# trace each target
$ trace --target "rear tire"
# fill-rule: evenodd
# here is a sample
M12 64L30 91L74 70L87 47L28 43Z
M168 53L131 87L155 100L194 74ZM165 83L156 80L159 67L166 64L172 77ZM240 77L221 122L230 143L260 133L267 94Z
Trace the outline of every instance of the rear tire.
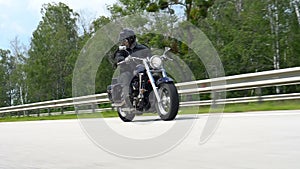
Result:
M161 100L161 103L157 103L156 105L156 109L158 113L162 120L167 121L174 120L178 113L179 105L179 98L178 94L177 89L173 83L164 83L160 85L158 89L159 96Z
M118 113L118 114L121 120L125 122L130 122L134 119L135 115L134 113L130 113L122 111L122 109L120 108L117 109Z

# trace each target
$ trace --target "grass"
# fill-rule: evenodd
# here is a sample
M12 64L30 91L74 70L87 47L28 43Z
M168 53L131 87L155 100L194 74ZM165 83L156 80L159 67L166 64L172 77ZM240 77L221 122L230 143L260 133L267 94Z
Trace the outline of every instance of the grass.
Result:
M275 101L271 102L255 103L233 104L229 104L224 107L224 113L244 112L255 111L264 111L285 110L300 110L300 100L295 100L291 101ZM67 114L65 115L57 115L49 116L31 117L33 116L27 117L10 117L8 116L0 118L0 122L7 122L28 121L50 120L76 119L79 117L77 115L73 114L71 115ZM118 117L118 116L117 112L113 111L107 111L100 113L100 112L85 114L81 114L80 113L79 118L101 118ZM186 108L182 108L179 114L188 114L209 113L210 109L210 106L200 106L202 107ZM149 114L152 115L154 114Z
M223 112L226 113L245 112L258 111L266 111L285 110L300 110L300 100L294 100L292 101L274 101L258 103L257 102L253 103L233 104L231 104L225 105L224 110ZM205 113L209 112L210 106L204 106L199 108L199 113Z
M59 115L45 116L35 117L37 116L13 117L7 116L3 118L0 118L0 122L10 122L27 121L33 121L50 120L60 120L69 119L86 118L101 118L118 117L117 112L113 111L107 111L105 112L99 112L87 114L81 114L77 116L76 114L69 114Z
M55 120L62 119L60 120L67 119L74 119L78 117L75 115L57 115L55 116L43 116L39 117L31 116L19 117L15 117L7 116L3 118L0 118L0 122L9 122L26 121L32 121L49 120Z

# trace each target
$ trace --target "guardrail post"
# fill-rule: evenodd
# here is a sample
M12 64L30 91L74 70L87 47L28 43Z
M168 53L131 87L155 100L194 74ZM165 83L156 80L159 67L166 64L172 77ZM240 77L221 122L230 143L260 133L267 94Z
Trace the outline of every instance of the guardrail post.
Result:
M75 114L78 115L78 111L79 113L78 108L77 106L76 106L74 107L75 111Z
M263 102L262 95L261 87L259 87L255 89L255 92L258 97L258 101L259 103Z
M37 116L40 117L40 109L38 109Z
M61 107L61 115L65 114L64 113L63 107Z
M212 91L211 94L212 105L215 105L216 103L216 92L214 91Z
M92 104L92 113L93 113L97 112L95 111L96 105L94 104Z
M51 112L49 107L47 110L48 112L48 116L51 116Z
M186 96L186 101L192 101L193 99L192 95L190 94Z

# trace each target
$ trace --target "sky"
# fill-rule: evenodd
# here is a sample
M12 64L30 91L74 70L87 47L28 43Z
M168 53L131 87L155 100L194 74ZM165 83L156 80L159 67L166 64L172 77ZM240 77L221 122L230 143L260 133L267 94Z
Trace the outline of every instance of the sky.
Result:
M109 16L109 12L106 8L106 5L110 5L116 2L118 0L86 0L88 1L80 0L0 0L0 49L11 49L10 42L13 41L16 37L19 39L20 43L29 46L30 40L34 31L37 27L42 18L40 11L43 4L47 3L56 2L56 3L61 2L67 5L76 12L83 15L88 20L96 19L100 15Z

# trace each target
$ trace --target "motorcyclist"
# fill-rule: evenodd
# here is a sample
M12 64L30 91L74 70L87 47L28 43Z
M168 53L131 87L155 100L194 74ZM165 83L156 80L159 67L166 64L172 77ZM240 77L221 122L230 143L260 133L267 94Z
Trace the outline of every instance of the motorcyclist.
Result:
M134 71L137 64L134 62L130 62L128 58L129 54L133 57L140 57L144 58L149 57L151 56L151 52L149 48L147 46L140 44L137 43L137 41L135 33L133 30L125 28L120 32L119 37L119 41L121 46L126 46L126 51L124 50L120 50L118 49L114 54L114 61L115 65L120 62L125 60L127 64L121 64L119 65L120 69L120 76L119 74L118 82L122 84L123 89L122 87L123 92L122 97L122 101L124 101L124 99L127 106L131 106L129 98L129 86L131 81L133 77L133 71Z

